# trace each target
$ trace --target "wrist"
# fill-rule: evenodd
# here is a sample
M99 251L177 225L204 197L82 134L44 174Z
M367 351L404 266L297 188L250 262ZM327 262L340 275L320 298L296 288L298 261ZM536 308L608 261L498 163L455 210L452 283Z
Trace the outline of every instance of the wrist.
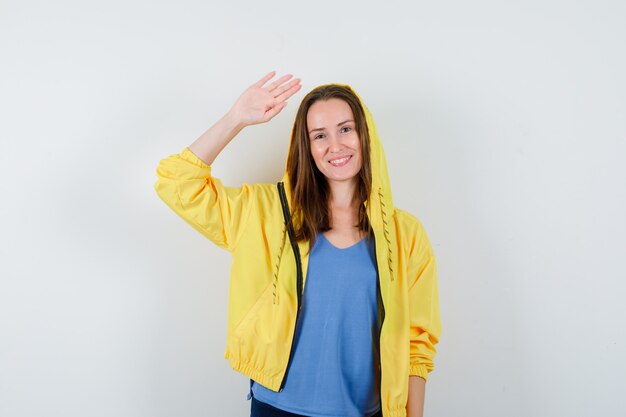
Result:
M229 131L231 131L236 134L243 129L246 125L236 112L231 109L223 116L222 120L224 121L225 125Z

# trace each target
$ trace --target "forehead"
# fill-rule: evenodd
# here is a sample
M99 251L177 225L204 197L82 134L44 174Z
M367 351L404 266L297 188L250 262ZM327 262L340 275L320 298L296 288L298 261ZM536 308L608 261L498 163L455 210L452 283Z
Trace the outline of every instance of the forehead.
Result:
M354 119L352 111L348 103L341 99L336 98L332 98L328 100L319 100L312 104L307 113L307 124L309 129L322 128L330 128L346 120Z

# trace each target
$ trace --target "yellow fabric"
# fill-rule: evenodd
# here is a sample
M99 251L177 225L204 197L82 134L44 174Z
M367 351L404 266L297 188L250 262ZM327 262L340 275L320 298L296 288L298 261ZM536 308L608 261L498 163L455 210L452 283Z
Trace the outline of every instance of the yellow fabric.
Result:
M217 245L233 253L229 293L227 340L224 355L234 369L277 392L287 368L294 333L297 305L296 270L294 254L287 235L276 184L247 184L237 187L227 187L211 174L211 168L185 147L181 152L161 160L156 171L158 179L154 186L160 198L190 225ZM376 252L381 292L385 315L380 337L381 371L381 404L384 417L406 416L409 375L415 375L426 379L431 372L441 329L435 256L422 224L412 215L394 206L384 153L372 115L359 97L366 115L371 142L372 192L366 208L376 239ZM308 243L299 243L305 287L308 261ZM289 202L291 197L287 173L282 177Z

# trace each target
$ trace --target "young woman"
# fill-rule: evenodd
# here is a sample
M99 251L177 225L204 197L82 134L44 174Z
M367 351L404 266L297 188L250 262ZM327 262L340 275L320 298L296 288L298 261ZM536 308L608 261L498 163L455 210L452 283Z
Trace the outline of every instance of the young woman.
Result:
M291 137L285 174L278 184L247 184L229 188L211 174L211 165L219 153L244 127L269 121L285 107L288 99L301 88L300 81L288 74L270 83L275 74L271 72L246 89L225 116L181 152L160 160L155 188L161 199L190 225L233 256L229 291L228 332L225 355L232 367L250 378L251 416L422 416L425 385L441 332L435 256L420 220L393 205L384 152L371 113L351 87L341 84L320 85L305 96L298 109Z

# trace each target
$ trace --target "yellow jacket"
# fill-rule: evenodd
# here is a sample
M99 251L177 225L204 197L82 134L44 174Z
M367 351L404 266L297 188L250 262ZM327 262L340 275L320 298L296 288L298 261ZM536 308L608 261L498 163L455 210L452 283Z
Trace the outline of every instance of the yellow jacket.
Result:
M306 280L308 261L308 242L291 243L278 189L284 188L285 208L289 213L290 185L286 172L279 184L244 184L238 187L228 187L211 175L211 168L185 147L181 152L161 160L156 171L158 178L154 186L160 198L190 225L217 245L232 253L228 311L227 341L224 355L234 369L272 390L279 391L287 371L298 312ZM421 222L410 214L394 206L384 153L372 115L359 97L365 113L371 141L372 190L370 198L365 204L375 238L381 304L382 324L380 333L381 405L384 417L406 416L409 375L426 378L433 369L433 361L441 331L436 265L433 251Z

